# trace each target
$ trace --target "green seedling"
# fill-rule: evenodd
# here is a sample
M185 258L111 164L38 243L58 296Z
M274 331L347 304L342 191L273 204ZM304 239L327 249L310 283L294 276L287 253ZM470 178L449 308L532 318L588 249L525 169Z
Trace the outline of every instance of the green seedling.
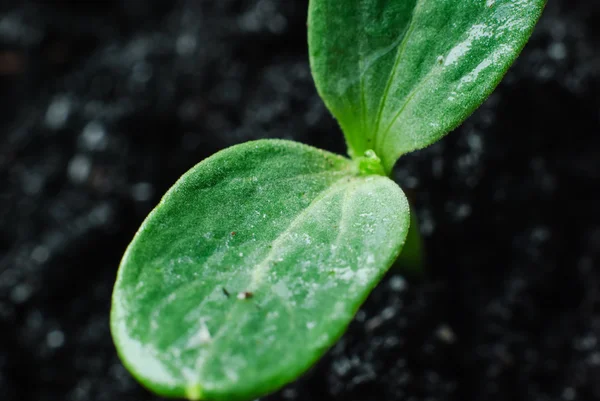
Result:
M160 395L201 400L247 400L276 390L305 372L342 335L358 308L399 255L408 232L410 219L409 205L401 189L388 177L397 159L405 153L428 146L460 124L492 91L528 40L546 0L311 0L308 19L310 61L317 89L345 133L350 159L286 140L261 140L233 146L199 163L178 180L143 223L122 259L114 290L111 315L111 331L122 362L141 383Z

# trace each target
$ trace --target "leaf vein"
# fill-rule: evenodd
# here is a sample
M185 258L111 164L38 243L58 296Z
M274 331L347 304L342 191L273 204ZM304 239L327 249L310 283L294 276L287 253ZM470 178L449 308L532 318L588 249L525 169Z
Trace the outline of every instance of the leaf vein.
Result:
M340 184L340 179L323 191L304 209L294 218L286 230L279 234L272 244L272 250L266 255L253 272L248 289L251 292L256 289L258 284L262 279L268 270L270 260L276 255L275 252L278 249L276 243L283 240L303 219L312 207L328 196L337 192L356 183L355 178ZM219 328L213 337L211 343L215 344L226 334L232 331L227 329L227 324L243 304L237 302L229 311L223 320L223 324ZM217 348L213 345L204 360L209 361ZM206 367L208 365L202 365Z
M398 110L382 134L380 144L383 145L389 134L389 133L394 125L398 120L408 105L421 88L427 84L432 77L433 70L430 70L424 79L416 86L412 90L406 98L406 100L403 104ZM379 156L383 158L383 155Z
M387 99L395 76L399 67L401 60L402 60L410 38L415 27L415 17L416 11L422 0L418 0L412 12L408 26L398 50L394 64L388 78L379 106L379 108L374 127L376 131L375 139L376 143L373 145L376 146L379 144L378 137L381 120Z

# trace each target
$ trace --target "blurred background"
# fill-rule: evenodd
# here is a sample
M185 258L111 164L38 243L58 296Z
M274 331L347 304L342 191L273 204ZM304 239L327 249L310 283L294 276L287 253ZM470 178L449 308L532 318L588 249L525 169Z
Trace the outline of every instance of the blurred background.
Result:
M113 347L108 324L111 291L120 257L144 217L180 175L202 159L227 146L257 138L287 138L343 153L343 137L316 93L309 70L306 40L306 0L177 0L68 1L0 0L0 401L125 401L160 400L140 387L121 366ZM406 277L393 270L376 289L339 343L304 378L263 400L461 400L600 400L600 3L596 0L551 0L527 48L491 98L457 130L434 146L401 158L393 176L413 196L426 251L427 273Z

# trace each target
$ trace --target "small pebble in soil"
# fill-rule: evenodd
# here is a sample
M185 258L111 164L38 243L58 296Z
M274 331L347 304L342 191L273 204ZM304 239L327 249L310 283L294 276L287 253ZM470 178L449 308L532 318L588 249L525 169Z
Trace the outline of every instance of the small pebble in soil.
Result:
M62 331L58 330L51 330L47 335L46 339L47 345L51 348L59 348L63 346L65 339L64 333Z
M57 130L63 127L67 121L69 114L71 110L71 101L65 96L60 95L55 98L49 106L46 113L45 120L47 126L51 129Z

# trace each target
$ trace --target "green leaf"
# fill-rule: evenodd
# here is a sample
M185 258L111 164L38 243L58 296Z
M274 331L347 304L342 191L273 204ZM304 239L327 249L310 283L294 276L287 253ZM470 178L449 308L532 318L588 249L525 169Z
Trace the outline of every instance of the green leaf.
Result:
M111 316L111 328L118 352L127 368L147 387L162 395L213 400L245 400L273 391L302 374L339 338L366 297L399 254L409 226L408 204L400 188L388 178L379 175L361 176L355 163L345 158L289 141L263 140L235 146L220 152L194 167L178 181L144 222L124 255L114 289Z
M351 156L358 157L371 148L381 159L385 170L389 172L398 158L403 154L432 144L458 125L475 110L494 89L527 41L545 4L545 0L311 0L309 8L309 44L311 65L316 85L327 106L338 120L345 135Z

